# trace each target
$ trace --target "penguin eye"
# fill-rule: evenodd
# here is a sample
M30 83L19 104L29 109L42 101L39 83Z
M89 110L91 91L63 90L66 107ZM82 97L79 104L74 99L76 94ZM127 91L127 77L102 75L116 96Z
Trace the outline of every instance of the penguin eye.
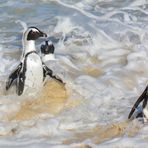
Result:
M37 32L32 31L31 30L31 34L35 35L34 34Z

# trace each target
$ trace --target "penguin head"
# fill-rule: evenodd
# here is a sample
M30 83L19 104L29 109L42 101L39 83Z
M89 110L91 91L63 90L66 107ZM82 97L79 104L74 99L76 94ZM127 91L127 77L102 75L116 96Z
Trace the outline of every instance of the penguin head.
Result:
M29 27L24 34L24 39L27 41L33 40L34 41L41 37L47 37L47 34L38 29L39 28L33 27Z
M44 54L54 54L54 49L55 49L53 44L51 43L52 44L48 44L48 41L45 41L45 45L42 45L41 48L41 53Z

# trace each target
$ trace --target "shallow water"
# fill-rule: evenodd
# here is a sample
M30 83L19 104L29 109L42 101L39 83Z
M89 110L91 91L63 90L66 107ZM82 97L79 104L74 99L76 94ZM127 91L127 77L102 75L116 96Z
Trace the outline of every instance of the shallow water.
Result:
M147 84L148 72L148 68L147 64L148 60L148 0L125 0L127 1L105 0L70 0L23 0L17 1L5 0L1 0L0 5L0 21L0 60L0 112L0 147L4 148L15 147L43 148L50 147L68 148L91 147L121 147L145 147L148 143L148 129L147 125L143 125L137 121L128 122L127 117L130 110L137 97L142 93ZM45 63L52 68L66 83L65 87L61 86L56 81L50 81L44 86L42 94L35 98L21 97L17 97L14 88L8 92L5 91L5 83L9 73L13 70L18 63L22 50L21 39L23 28L19 21L25 22L28 26L36 26L48 34L50 39L54 44L56 48L55 52L57 61ZM42 40L39 40L36 45L39 51Z

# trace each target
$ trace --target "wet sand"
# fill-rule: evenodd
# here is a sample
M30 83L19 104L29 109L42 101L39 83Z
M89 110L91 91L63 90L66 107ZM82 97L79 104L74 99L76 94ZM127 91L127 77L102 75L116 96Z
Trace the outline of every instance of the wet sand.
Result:
M99 125L99 124L94 127L89 129L82 132L78 132L72 137L68 139L63 142L64 144L81 143L85 140L89 139L90 140L95 144L99 144L103 142L114 138L119 137L126 135L130 137L132 137L136 135L139 131L141 126L133 123L129 123L129 121L124 121L122 122L116 123L105 125ZM78 144L78 147L74 147L77 148L90 148L92 147L88 145ZM132 128L128 127L131 126L128 124L132 124Z
M82 100L81 99L71 100L67 100L67 95L65 87L61 84L53 80L51 80L46 83L43 90L42 95L30 101L29 100L25 100L22 104L20 109L17 113L11 120L19 120L17 121L31 119L39 116L39 115L48 113L54 115L58 113L64 108L69 108L74 107L81 104ZM133 123L132 128L129 128L129 121L122 121L124 122L115 123L111 124L101 125L99 123L94 127L84 130L86 131L71 130L72 134L74 135L70 137L63 141L63 144L69 144L78 143L78 145L72 148L90 148L92 147L88 145L80 144L85 140L90 139L94 144L98 144L110 139L122 136L126 134L126 135L131 137L135 135L139 132L140 126L136 126L138 125Z
M94 67L88 66L87 67L83 67L85 68L83 69L84 73L91 76L96 77L100 76L103 72L102 70Z
M30 102L28 98L27 101L22 102L21 108L18 112L12 119L13 120L23 120L30 119L36 117L41 114L45 113L56 114L60 112L63 107L65 102L67 98L66 90L65 89L64 85L61 84L53 80L49 81L44 85L44 87L41 96L37 97L38 98L31 99L31 101Z

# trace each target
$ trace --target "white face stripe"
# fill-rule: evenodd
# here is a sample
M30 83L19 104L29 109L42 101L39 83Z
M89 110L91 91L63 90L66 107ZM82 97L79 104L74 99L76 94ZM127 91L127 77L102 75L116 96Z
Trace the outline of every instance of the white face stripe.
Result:
M40 32L35 28L30 28L30 30L32 30L34 32Z
M23 47L23 55L24 55L28 52L32 51L36 51L35 45L35 41L27 41L27 37L29 32L32 30L35 32L40 32L35 28L28 28L24 34L23 35L22 41Z

